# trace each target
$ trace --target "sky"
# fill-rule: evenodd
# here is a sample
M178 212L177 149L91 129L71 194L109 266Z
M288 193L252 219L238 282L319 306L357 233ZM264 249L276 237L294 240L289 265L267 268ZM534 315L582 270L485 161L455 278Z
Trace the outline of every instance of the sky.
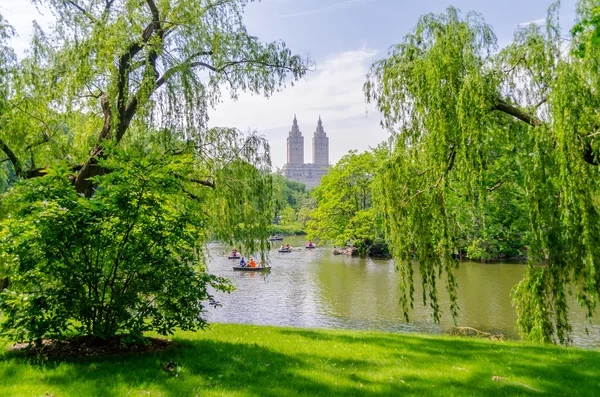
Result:
M374 106L366 103L362 89L368 70L373 62L386 56L389 47L400 42L405 34L412 30L420 16L427 13L442 13L450 4L464 12L478 11L495 30L500 48L511 42L515 29L520 25L543 22L551 0L506 0L502 1L476 0L264 0L247 5L245 19L249 33L266 42L282 39L295 53L310 56L317 66L303 79L267 98L242 93L235 101L224 95L222 102L209 114L211 126L236 127L243 131L255 131L270 141L274 167L282 168L286 161L286 140L295 113L305 140L305 162L312 162L312 136L320 115L330 143L330 161L333 165L350 150L364 151L386 140L390 133L380 128L380 116ZM0 0L0 12L17 31L18 37L13 40L13 48L22 56L32 33L32 20L36 20L44 27L52 20L47 12L42 15L28 0ZM564 0L561 5L560 20L565 32L572 26L575 16L575 0Z

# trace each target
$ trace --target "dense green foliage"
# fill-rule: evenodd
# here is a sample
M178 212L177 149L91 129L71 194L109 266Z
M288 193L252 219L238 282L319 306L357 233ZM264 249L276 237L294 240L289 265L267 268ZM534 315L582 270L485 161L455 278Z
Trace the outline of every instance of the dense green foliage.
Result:
M12 340L37 340L42 337L59 337L71 332L101 337L127 332L131 338L141 337L143 332L153 329L162 334L170 334L175 327L188 329L204 328L202 301L217 304L207 290L210 285L216 290L227 291L232 289L225 280L206 274L203 253L198 243L206 232L206 225L216 220L205 215L199 202L188 199L183 193L185 182L176 175L194 172L192 156L169 157L148 155L143 159L117 152L101 163L112 172L96 178L98 191L91 200L76 193L67 177L68 170L63 167L50 169L46 177L27 180L19 184L6 195L3 205L12 208L10 217L0 223L0 235L5 263L15 263L8 267L9 289L0 294L0 310L6 318L2 323L0 331Z
M488 260L503 258L522 258L526 256L528 241L528 228L522 188L518 183L523 177L513 158L499 155L503 150L512 150L512 144L498 141L498 147L485 153L485 180L489 187L484 195L476 189L471 189L469 199L462 197L455 186L448 193L448 206L455 215L457 238L455 255L461 258ZM340 246L352 246L360 254L387 255L388 249L385 243L383 224L380 209L374 204L381 195L377 189L387 189L387 184L377 185L373 182L379 169L389 160L390 153L385 144L376 149L360 154L352 152L342 158L332 169L312 195L315 200L316 208L310 212L306 228L309 239Z
M551 341L556 336L562 342L569 342L567 294L574 293L590 317L600 296L600 237L598 135L600 97L597 93L600 76L598 47L588 43L595 43L597 4L593 1L579 1L578 14L582 24L574 32L572 48L586 51L566 52L558 24L557 5L551 6L544 27L533 24L518 28L512 44L497 52L495 35L480 15L471 13L464 17L452 7L443 14L423 16L413 31L399 44L391 48L388 57L374 64L365 87L367 98L377 104L384 117L383 125L393 132L394 147L392 156L378 176L379 195L387 235L400 267L404 309L407 313L413 301L411 249L418 260L424 286L423 300L431 305L435 319L440 318L436 285L444 279L451 299L450 312L456 315L456 286L452 271L457 264L451 254L459 249L460 228L456 206L458 197L470 202L502 199L495 179L490 177L495 170L502 171L499 182L514 184L513 194L523 194L522 208L510 216L526 213L529 267L525 278L514 290L514 302L519 316L518 329L532 340ZM485 211L486 203L477 206Z
M359 154L354 151L346 155L322 178L321 183L315 190L313 194L317 207L310 215L310 219L307 224L308 238L339 246L351 246L357 249L360 254L365 255L370 253L374 245L381 245L383 241L383 231L381 220L373 206L372 182L384 159L388 157L388 149L382 144L376 149Z
M517 342L494 342L473 339L352 331L312 330L217 323L204 333L175 332L173 340L180 345L166 352L99 359L95 358L64 360L32 360L9 353L0 353L0 382L0 396L76 395L101 396L147 395L152 396L296 396L440 396L527 396L548 395L595 396L600 385L596 374L600 368L600 359L596 351L550 346L535 346Z
M166 334L174 327L193 329L204 326L202 300L214 303L206 289L211 285L218 290L229 290L228 284L205 273L203 252L209 236L242 243L252 251L264 251L273 214L269 146L265 139L252 134L246 137L232 128L207 128L208 112L226 90L233 98L242 90L267 96L308 72L309 61L291 53L282 41L264 44L247 32L241 17L248 0L211 1L147 0L76 1L33 0L50 8L57 21L52 32L44 32L37 26L26 58L18 62L5 45L11 29L0 19L0 149L5 157L1 158L0 189L6 188L9 179L21 181L6 193L0 213L0 281L1 299L3 332L16 339L30 341L52 336L63 336L72 331L104 338L117 333L130 333L134 338L150 328Z
M314 202L311 198L304 184L299 182L289 180L279 174L273 174L273 202L275 209L275 220L276 224L271 227L272 233L284 233L295 234L304 233L311 209L314 207Z

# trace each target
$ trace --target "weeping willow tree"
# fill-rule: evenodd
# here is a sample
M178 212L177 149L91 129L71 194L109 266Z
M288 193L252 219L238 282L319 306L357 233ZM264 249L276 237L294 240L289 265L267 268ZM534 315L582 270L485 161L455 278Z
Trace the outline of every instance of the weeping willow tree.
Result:
M230 291L228 281L209 275L206 263L206 242L211 238L242 242L251 252L268 248L267 234L272 215L269 143L264 138L229 128L207 128L208 112L227 91L234 98L242 91L268 96L306 74L312 62L293 53L281 42L263 43L247 32L242 17L247 0L76 0L32 0L52 12L56 22L49 33L35 26L33 40L24 60L18 63L10 51L0 55L0 137L1 159L18 181L0 201L0 267L0 309L3 313L0 332L20 341L67 335L74 328L82 334L105 338L124 332L138 337L150 328L166 334L174 328L195 329L204 326L202 301L215 302L207 288ZM0 49L10 32L0 18Z
M202 1L108 0L31 0L35 4L50 10L56 19L49 34L34 24L34 36L26 57L17 65L11 51L2 52L2 64L13 66L10 75L1 68L3 99L0 116L0 148L17 178L26 179L44 175L49 167L66 160L71 168L70 178L77 193L92 197L95 191L94 178L108 171L97 163L106 157L105 142L142 152L150 148L161 148L166 155L193 155L195 162L194 173L180 176L186 183L186 192L191 197L200 197L207 188L222 199L215 207L223 220L238 219L217 227L221 236L239 238L246 234L252 247L255 240L246 233L258 223L264 225L266 207L262 202L253 208L251 197L261 197L270 192L270 179L266 174L270 167L268 142L253 133L248 136L229 128L207 129L209 109L217 103L225 92L235 98L241 90L267 96L305 75L311 65L310 60L291 53L283 42L264 43L247 32L242 16L248 0ZM11 31L0 18L0 46ZM261 172L249 172L248 166Z
M423 285L423 303L432 306L434 319L439 321L438 284L443 282L450 297L450 311L455 319L458 311L456 296L457 283L452 271L459 265L452 255L458 249L456 238L460 231L457 215L461 202L479 206L493 195L500 184L511 184L523 192L530 236L528 251L529 264L524 279L513 289L513 301L518 314L517 327L523 335L532 340L547 342L557 339L564 344L570 341L567 296L573 293L590 318L600 297L600 216L599 187L600 119L598 23L599 10L595 2L581 1L578 5L578 22L569 43L563 40L558 24L558 4L551 6L544 25L530 24L518 29L511 44L499 51L494 33L480 14L470 13L464 16L454 8L448 8L444 14L422 16L413 31L389 51L388 57L373 64L364 88L368 101L374 101L382 113L384 126L393 132L394 151L376 180L378 204L384 214L387 237L399 264L403 308L407 319L414 300L412 256L417 261Z

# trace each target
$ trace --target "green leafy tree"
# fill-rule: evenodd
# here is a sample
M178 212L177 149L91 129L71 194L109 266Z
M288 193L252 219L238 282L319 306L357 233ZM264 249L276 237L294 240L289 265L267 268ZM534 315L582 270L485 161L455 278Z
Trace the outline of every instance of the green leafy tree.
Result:
M16 63L14 51L8 45L7 41L13 34L13 29L3 18L0 14L0 131L4 123L5 115L10 109L11 105L7 99L9 97L11 77ZM4 155L0 160L0 192L5 191L8 185L10 168L8 165L12 158L12 154L7 152L8 147L0 136L0 148Z
M303 183L289 180L279 174L273 174L273 201L276 223L278 222L281 226L285 226L284 228L272 227L277 233L281 232L288 233L292 232L297 233L303 231L306 225L306 217L311 205L309 198L309 193Z
M24 104L14 109L13 121L2 128L6 146L15 156L13 163L19 176L37 176L44 167L36 167L23 161L30 145L37 142L32 135L45 130L34 150L40 152L57 147L52 135L57 127L61 131L75 131L69 157L73 161L76 190L89 196L93 195L93 181L89 178L104 172L96 163L104 154L103 140L120 141L147 137L148 126L178 134L185 141L193 141L204 149L208 143L203 135L208 117L208 109L220 99L222 90L227 89L234 98L241 90L268 95L285 84L288 78L299 79L305 74L309 65L307 61L291 53L282 42L264 44L246 31L241 17L247 0L214 1L210 0L191 1L119 0L100 2L93 0L74 1L50 0L34 0L50 7L60 28L47 35L38 28L35 32L30 57L23 62L17 85L12 95L12 102ZM44 157L44 163L56 159L61 152L52 157ZM38 122L37 128L25 129L25 125ZM52 113L52 109L66 109L66 112Z
M205 239L207 218L198 202L187 198L182 192L186 183L175 175L193 171L193 158L189 156L174 157L155 155L142 157L116 152L108 159L99 162L111 172L94 178L99 190L91 200L76 193L67 177L69 170L64 167L51 168L46 177L30 179L21 183L6 195L4 205L14 208L10 216L0 224L0 240L3 246L3 258L15 264L8 267L11 287L0 294L0 309L6 317L1 325L2 334L14 340L38 341L43 337L60 337L72 332L103 338L122 332L139 339L144 331L155 330L162 334L172 333L175 327L188 330L205 327L203 301L217 305L208 287L220 292L233 289L227 280L207 274L204 264L204 254L198 241Z
M272 184L268 141L254 134L245 136L233 128L207 128L208 112L226 89L234 98L241 90L268 95L306 74L311 62L291 53L282 42L264 44L247 32L241 17L247 0L211 1L144 0L76 1L34 0L51 8L59 28L47 34L36 26L28 57L21 61L10 75L0 121L1 151L8 157L11 171L20 182L6 194L0 213L6 215L0 227L2 264L0 278L9 276L8 287L0 293L3 332L17 339L30 340L66 335L70 330L103 338L122 332L138 337L149 328L166 334L174 327L193 329L204 326L202 301L214 302L206 289L229 290L229 284L206 273L203 254L209 236L243 243L251 250L265 250L272 213ZM73 293L73 302L64 299Z
M311 212L307 225L308 239L317 240L343 246L349 245L358 249L359 253L364 255L368 253L373 245L382 239L382 230L380 220L373 206L372 187L373 179L382 160L388 153L385 147L381 146L375 150L359 154L352 151L341 159L322 180L320 184L313 193L316 204L315 210Z
M565 51L557 20L557 6L553 4L543 27L532 24L518 29L511 44L498 52L494 33L479 14L470 13L464 18L454 7L439 15L428 14L420 18L415 29L390 50L388 57L373 64L365 89L368 100L375 102L382 113L384 126L393 131L394 153L378 175L380 207L385 214L386 235L400 267L403 308L406 316L414 301L411 249L418 261L423 285L423 300L431 305L435 320L440 320L437 287L444 273L450 297L450 312L457 316L456 281L452 270L458 265L452 255L459 248L455 209L450 201L456 195L469 199L485 200L492 186L487 179L489 152L503 146L507 148L496 160L509 156L520 171L509 181L518 185L524 195L524 209L527 215L529 240L528 255L530 264L524 278L514 290L513 296L518 316L517 326L524 336L536 341L569 341L567 294L573 292L590 317L600 296L600 279L597 267L600 260L599 185L598 155L600 143L597 133L600 98L596 92L600 75L598 47L588 46L583 57ZM581 1L577 10L581 18L590 15L592 2ZM575 43L589 37L575 32Z

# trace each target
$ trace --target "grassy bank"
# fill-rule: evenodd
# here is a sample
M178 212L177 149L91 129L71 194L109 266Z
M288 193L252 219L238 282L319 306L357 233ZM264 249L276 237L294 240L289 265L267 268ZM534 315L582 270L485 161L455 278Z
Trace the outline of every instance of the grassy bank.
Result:
M0 353L0 396L265 396L269 397L309 395L333 396L452 395L460 396L525 395L548 395L593 396L600 390L600 353L594 351L510 342L491 342L473 339L366 332L315 330L218 324L206 332L176 334L173 339L179 345L168 351L143 355L106 358L60 360L23 358L12 353Z

